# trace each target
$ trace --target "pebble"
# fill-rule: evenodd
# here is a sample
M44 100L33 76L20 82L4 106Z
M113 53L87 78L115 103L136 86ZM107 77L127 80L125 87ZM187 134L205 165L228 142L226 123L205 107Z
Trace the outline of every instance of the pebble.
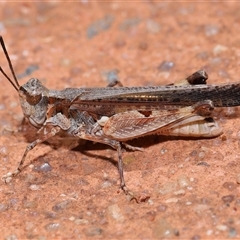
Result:
M205 29L205 35L208 37L216 35L219 33L219 27L214 25L206 25L204 31Z
M35 226L32 222L26 222L25 225L25 230L28 231L32 230Z
M41 189L41 187L40 186L35 184L31 184L29 187L29 189L33 191L37 191Z
M153 237L156 239L168 238L172 238L175 234L175 230L166 220L162 218L157 221L156 222L154 227L153 228Z
M0 146L0 154L3 155L7 155L8 153L7 147L5 146Z
M194 235L191 239L192 240L200 240L202 238L198 235Z
M180 175L180 177L178 177L178 183L181 188L188 187L190 183L188 177L185 175Z
M148 220L149 221L154 221L156 216L156 212L154 211L150 211L146 213L144 217L144 219Z
M211 229L207 230L206 235L210 236L211 234L212 236L213 231L214 230Z
M112 186L112 183L108 181L106 181L102 184L102 188L107 188Z
M196 204L198 205L194 206L194 211L197 212L205 212L210 208L209 205L201 204Z
M237 230L236 229L231 227L230 229L229 227L228 237L231 238L236 238L237 232Z
M90 227L92 228L85 229L83 230L86 236L91 236L89 237L93 236L97 236L102 234L103 230L101 228L95 227Z
M227 226L222 224L223 225L219 224L221 225L217 225L216 228L217 229L220 231L226 231L227 230Z
M108 213L111 218L118 222L124 222L124 217L121 212L121 210L117 204L112 204L114 205L110 205L108 208Z
M166 200L165 199L165 203L177 203L178 202L178 198L170 198Z
M163 186L159 191L159 193L163 195L173 192L177 190L178 184L177 182L166 182Z
M48 232L51 231L55 231L59 229L60 229L61 226L60 223L50 223L44 226L44 227Z
M233 195L227 195L222 197L222 201L225 203L230 203L234 200L235 196Z
M161 27L156 21L149 19L148 19L146 23L146 27L149 32L152 33L156 34L157 33L160 31Z
M154 201L150 199L147 200L149 201L147 201L149 205L153 205L154 203Z
M34 167L34 171L40 172L44 172L44 173L52 171L52 166L48 163L46 162L44 163L40 166L36 166Z
M164 154L169 151L165 148L163 146L162 149L160 151L161 154Z
M118 73L120 71L116 70L110 70L105 72L101 72L103 73L101 74L104 79L109 83L112 83L113 81L117 81L119 80Z
M137 18L132 18L124 20L120 26L119 25L120 30L126 31L129 30L129 29L134 27L138 25L141 21L141 19Z
M60 212L67 208L71 202L70 200L68 200L58 203L52 207L52 210L55 212Z
M69 217L70 222L71 221L74 221L76 218L73 216Z
M233 182L224 182L223 187L229 190L230 191L232 191L236 189L237 187L237 185Z
M0 204L0 213L6 211L8 209L8 205L4 204Z
M163 61L157 68L158 71L165 72L169 72L171 69L172 71L172 69L175 65L173 62L169 61Z
M218 73L219 76L223 78L230 78L230 77L227 71L223 70L219 70Z
M11 234L11 235L4 237L4 240L18 240L17 236L15 234Z
M17 79L21 79L26 77L30 75L31 74L33 74L31 73L39 69L39 66L37 65L29 65L25 70L23 73L17 75Z
M225 52L228 48L225 46L219 44L217 45L213 48L213 54L216 55L221 54L219 53Z
M38 204L36 201L27 201L29 202L25 202L23 205L24 208L33 208L31 209L36 208L37 208Z
M87 224L89 223L89 221L85 219L77 219L73 222L78 225Z
M204 158L205 156L205 152L201 151L200 153L199 151L198 157L200 158Z
M161 212L165 212L167 210L167 206L163 204L160 204L157 208L157 210Z
M185 195L186 191L182 189L179 190L174 192L174 195Z
M87 32L86 34L88 39L90 39L99 34L99 33L108 29L111 27L113 20L114 22L114 17L107 15L107 16L94 22L87 28Z

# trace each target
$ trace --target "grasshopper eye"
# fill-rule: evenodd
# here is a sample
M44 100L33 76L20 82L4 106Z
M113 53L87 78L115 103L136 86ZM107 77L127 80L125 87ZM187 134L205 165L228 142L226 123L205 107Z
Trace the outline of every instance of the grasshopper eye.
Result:
M26 95L26 99L29 104L31 105L35 105L40 102L41 98L42 100L42 95L41 94L33 96L32 96L27 93Z

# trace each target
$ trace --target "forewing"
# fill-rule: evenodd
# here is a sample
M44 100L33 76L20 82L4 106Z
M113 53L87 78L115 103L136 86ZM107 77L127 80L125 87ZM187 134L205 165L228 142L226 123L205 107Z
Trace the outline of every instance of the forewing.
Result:
M207 121L211 118L206 118L206 116L202 116L197 113L194 108L190 106L191 107L186 107L175 110L161 110L149 112L131 111L117 114L109 118L104 125L103 130L105 136L121 141L126 141L130 139L147 135L155 134L170 135L181 136L208 137L212 137L221 134L221 130L218 127L214 121Z

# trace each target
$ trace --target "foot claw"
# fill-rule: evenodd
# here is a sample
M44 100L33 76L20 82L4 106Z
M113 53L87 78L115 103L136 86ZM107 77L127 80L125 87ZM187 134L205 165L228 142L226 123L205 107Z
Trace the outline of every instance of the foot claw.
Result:
M17 175L18 175L20 171L18 170L14 171L16 172L9 172L1 177L1 180L6 183L7 183L11 182L12 178Z
M151 197L147 194L141 194L137 196L125 186L123 186L122 189L129 199L129 201L135 200L137 202L135 203L145 202Z

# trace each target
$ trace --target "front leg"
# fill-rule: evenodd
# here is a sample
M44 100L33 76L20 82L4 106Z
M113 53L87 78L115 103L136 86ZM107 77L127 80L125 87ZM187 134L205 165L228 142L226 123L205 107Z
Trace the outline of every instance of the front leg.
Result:
M33 142L29 144L26 148L24 153L19 164L17 168L14 172L10 172L3 176L2 175L2 180L7 183L11 181L13 177L14 177L19 174L22 170L24 165L23 165L28 154L36 145L45 141L51 137L55 136L60 130L61 128L57 126L50 126L48 125L43 127L38 131L43 132L43 133L40 137Z

